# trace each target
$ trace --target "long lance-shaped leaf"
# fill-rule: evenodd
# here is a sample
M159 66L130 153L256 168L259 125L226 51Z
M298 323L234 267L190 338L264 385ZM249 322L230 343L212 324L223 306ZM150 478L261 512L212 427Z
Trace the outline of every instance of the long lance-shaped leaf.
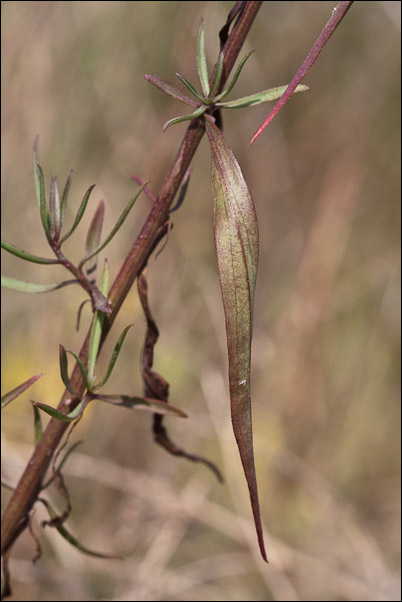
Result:
M163 92L177 100L189 105L195 107L199 106L199 103L194 100L190 98L173 85L168 81L162 78L147 74L144 75L145 79L151 83Z
M78 226L84 214L90 195L92 191L96 184L90 186L84 195L77 213L72 226L68 232L64 235L60 241L60 245L72 235L75 230ZM64 199L64 192L63 197ZM62 203L63 206L63 200ZM67 188L67 183L66 186Z
M64 384L70 393L71 392L74 396L79 394L72 388L68 374L68 361L66 351L63 345L59 344L59 355L60 373Z
M258 259L258 228L254 204L240 168L227 142L218 128L207 118L206 129L212 152L212 185L215 207L215 241L226 326L229 366L229 383L232 424L248 486L260 550L263 558L266 559L259 505L253 450L250 381L250 369L253 301Z
M73 173L73 169L72 171L71 169L68 177L62 194L61 201L61 219L63 220L64 217L67 204L68 196L71 185Z
M233 109L253 106L280 98L288 86L280 86L257 93L231 101L220 103L217 106L227 109ZM293 93L308 91L309 87L305 85L298 85Z
M23 250L8 242L2 239L1 242L1 248L18 257L25 260L33 263L42 264L57 264L61 262L57 259L51 259L40 257Z
M49 209L50 234L54 242L58 242L60 234L62 223L61 209L60 198L56 178L52 176L50 188Z
M70 280L59 283L52 283L46 284L34 283L20 280L5 276L1 276L1 286L13 290L20 292L33 293L43 293L52 291L61 288L70 284L74 284L78 282L77 280Z
M193 95L203 104L207 102L207 99L202 96L198 91L193 84L182 75L178 73L176 73L176 75L184 84Z
M85 246L86 248L85 259L87 262L90 258L91 254L99 245L103 225L104 215L104 202L100 201L98 205L88 230ZM87 275L93 285L96 280L97 258L95 254L87 265L86 270ZM79 268L81 268L84 262L84 260L79 264Z
M164 132L172 125L182 122L194 119L200 116L206 111L207 107L206 106L202 106L198 108L192 113L187 115L181 116L179 116L168 121L163 125L163 132Z
M1 410L12 401L20 395L42 376L42 374L39 374L32 377L18 386L1 397Z
M87 376L89 385L87 388L91 389L95 383L95 366L98 354L100 342L102 328L104 317L104 312L100 311L96 311L94 315L90 338L88 356L88 376ZM100 291L107 298L109 283L109 272L107 260L105 259L102 283Z
M169 403L152 398L123 395L113 395L91 394L91 398L101 400L111 404L150 412L165 415L165 414L174 415L185 418L187 415L184 411Z
M203 93L206 98L209 96L210 91L205 50L205 44L204 21L201 16L198 35L197 50L197 65L198 73Z
M116 362L122 346L127 333L133 324L130 324L124 329L119 338L116 344L104 378L99 384L95 386L92 390L97 390L104 386L110 377L113 369Z
M44 177L42 169L38 162L38 138L37 136L34 142L33 153L33 162L34 178L36 195L39 207L40 215L43 227L47 238L51 245L50 224L49 217L46 205Z
M46 404L39 402L31 401L32 405L38 408L47 414L56 419L65 422L70 422L80 417L90 399L86 395L79 403L71 412L66 415L62 413L55 408Z
M213 97L215 93L218 88L221 78L223 70L224 60L224 56L222 51L221 51L218 59L216 71L211 87L210 93L210 97Z
M235 85L245 64L249 57L253 54L254 50L250 50L243 58L239 64L237 68L230 84L224 91L215 97L214 101L217 102L221 100L227 96L231 91Z

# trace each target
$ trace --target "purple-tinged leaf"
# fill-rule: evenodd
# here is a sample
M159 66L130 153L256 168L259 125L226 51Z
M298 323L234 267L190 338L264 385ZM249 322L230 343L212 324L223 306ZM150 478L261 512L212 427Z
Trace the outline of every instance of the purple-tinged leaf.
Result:
M177 100L189 105L195 107L199 106L199 103L194 100L190 98L174 86L168 81L162 78L155 76L147 74L144 75L145 79L151 83L163 92Z
M206 118L206 129L212 152L212 185L215 209L215 240L221 289L225 316L229 366L229 386L231 402L231 413L233 428L248 486L260 550L263 558L266 560L254 462L252 430L250 382L250 372L253 302L258 260L258 228L254 204L238 163L222 133L210 120Z
M202 90L205 98L208 98L210 91L205 50L205 42L204 23L204 19L201 17L198 34L197 47L197 68Z
M202 96L191 82L190 82L182 75L178 73L176 73L176 75L184 84L188 89L202 104L206 103L207 99Z
M85 247L85 262L89 262L87 265L86 270L87 275L91 283L94 283L96 279L97 257L98 256L90 254L99 246L104 217L104 202L100 201L94 215L88 230ZM80 270L84 263L84 259L79 265Z
M116 344L104 378L101 382L92 389L94 391L99 389L105 385L109 378L116 362L122 346L127 333L133 324L130 324L124 329L119 338Z
M150 199L152 203L156 203L156 199L155 197L149 188L144 183L142 179L135 175L131 175L130 178L134 180L139 186L143 186L144 185L143 190L147 197Z
M179 408L166 402L151 398L125 395L114 395L92 394L92 399L96 399L104 401L111 404L164 415L166 414L179 416L180 417L186 418L187 414Z
M94 308L96 310L107 313L111 313L112 310L108 298L104 295L103 295L96 285L91 285L91 297Z
M187 191L191 174L191 168L188 168L183 178L181 186L177 200L173 207L170 209L169 213L171 213L179 209L181 206L185 198Z
M60 198L56 178L52 176L51 181L50 189L49 210L50 234L53 242L57 243L59 241L62 222L61 211Z
M47 500L43 498L38 498L45 506L49 514L49 516L53 524L62 537L78 550L85 554L93 557L109 559L116 559L121 560L122 558L120 556L97 552L89 549L80 544L76 538L60 523L58 515Z
M207 107L206 106L202 106L198 108L194 111L194 112L188 115L183 116L179 116L168 121L163 125L163 132L164 132L172 125L182 122L191 120L196 118L200 116L206 111Z
M250 141L250 145L255 141L283 107L291 97L296 87L308 72L318 57L327 42L334 32L337 27L340 23L353 3L353 1L343 1L338 3L333 10L330 18L318 37L307 56L283 94L271 111L265 120L255 133Z
M60 245L72 235L75 230L78 226L84 214L91 193L95 185L91 185L85 194L82 200L74 221L72 226L68 232L64 235L60 241Z
M25 251L6 241L2 239L1 242L1 248L18 257L27 261L39 264L57 264L61 262L57 259L51 259L40 257Z
M271 101L281 97L287 86L280 86L244 97L235 100L217 104L218 107L229 109L234 109L255 106L262 103ZM305 85L298 85L293 93L308 91L309 87Z
M46 284L34 283L20 280L5 276L1 276L1 286L13 290L20 292L33 293L43 293L53 291L68 285L77 283L77 280L70 280L59 283L52 283Z
M38 380L43 374L39 374L32 377L18 386L1 397L1 409L2 409L21 394Z
M227 89L226 89L221 93L215 97L214 101L216 102L220 101L228 95L232 90L236 83L245 64L249 57L253 54L254 50L250 50L241 61L238 66L230 84Z

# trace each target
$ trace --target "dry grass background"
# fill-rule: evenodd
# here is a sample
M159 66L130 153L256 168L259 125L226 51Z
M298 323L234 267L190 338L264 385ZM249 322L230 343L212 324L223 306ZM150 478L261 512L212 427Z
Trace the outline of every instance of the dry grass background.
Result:
M175 227L164 252L149 264L150 302L161 332L154 365L171 383L171 401L189 412L188 420L168 419L171 435L190 451L207 455L223 469L227 481L221 487L206 469L169 456L152 442L149 415L99 405L89 410L72 437L85 440L66 465L65 475L74 508L67 526L86 546L123 555L123 562L84 557L48 528L41 535L43 558L33 567L34 543L26 532L15 547L11 564L15 600L399 600L400 524L399 286L400 110L400 2L356 2L306 80L312 91L294 98L253 148L246 144L268 110L268 105L224 114L225 132L249 183L259 214L261 250L256 298L253 361L254 439L269 566L259 559L247 493L229 419L224 325L214 254L208 145L203 141L196 156L186 204L173 217ZM135 188L130 173L150 180L156 192L183 136L185 123L162 133L161 124L184 109L149 85L141 75L151 73L173 80L176 70L195 80L195 39L200 15L205 17L208 55L212 64L218 52L217 35L232 2L18 2L2 2L2 226L4 238L39 255L47 253L36 205L31 172L31 148L35 135L40 134L40 160L47 178L56 173L63 184L71 166L75 172L70 199L69 221L87 186L96 182L90 213L102 197L106 203L106 231L110 228ZM56 406L63 390L58 370L58 344L78 350L85 330L74 333L75 313L84 295L71 287L42 297L3 291L3 392L40 371L45 376L5 411L3 425L3 472L15 482L32 450L32 415L30 397ZM238 83L237 96L288 82L331 12L335 2L265 2L243 50L256 49ZM134 322L107 390L137 394L141 389L138 365L145 325L133 288L99 361L104 368L121 328ZM114 277L150 207L144 197L107 253ZM4 255L3 273L43 283L59 279L59 268L36 266ZM79 259L90 215L69 246L71 256ZM38 507L33 527L37 534L42 513ZM63 501L51 494L61 510Z

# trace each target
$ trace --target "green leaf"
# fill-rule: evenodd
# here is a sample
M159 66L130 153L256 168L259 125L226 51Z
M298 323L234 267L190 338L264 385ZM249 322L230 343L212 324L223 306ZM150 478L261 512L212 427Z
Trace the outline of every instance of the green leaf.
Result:
M218 102L227 96L232 90L236 83L245 64L249 57L253 54L254 50L252 50L246 54L239 64L239 65L236 70L232 80L230 84L227 89L222 92L222 93L215 97L214 102Z
M34 255L17 247L11 243L8 242L2 239L1 242L1 247L5 250L14 255L24 260L39 264L58 264L60 260L56 259L49 259Z
M210 90L208 78L207 64L206 60L205 47L204 21L201 16L198 35L197 50L197 67L200 81L203 92L205 98L208 98Z
M78 226L85 212L90 195L95 185L91 185L85 194L82 200L74 221L72 226L68 232L64 235L60 241L60 245L72 235L75 230ZM64 192L63 197L64 199ZM62 205L63 207L63 200ZM67 188L67 183L66 186Z
M70 393L78 397L78 393L71 387L70 380L68 374L68 361L66 351L63 345L59 344L59 355L60 373L64 384Z
M67 350L67 353L69 353L73 356L77 363L80 369L83 379L85 387L86 387L88 391L90 388L87 371L82 361L78 355L73 351L71 350Z
M196 108L200 104L190 98L174 86L168 81L162 78L147 74L144 75L145 79L162 91L173 98Z
M200 116L205 112L207 108L206 106L202 106L197 109L191 114L174 118L170 120L163 125L163 130L164 132L172 125L182 122L194 119Z
M32 293L43 293L59 289L70 284L77 283L77 280L70 280L59 283L55 283L43 284L35 283L24 281L5 276L1 276L1 286L13 290L21 292Z
M18 386L1 397L1 410L12 401L20 395L42 376L42 374L39 374L32 377Z
M58 242L59 240L62 222L61 211L60 199L59 194L56 177L51 177L51 182L50 191L49 208L50 234L53 241Z
M260 104L264 102L275 100L281 97L288 86L282 86L267 90L248 96L240 98L239 99L223 103L219 103L217 106L227 109L243 108ZM294 93L308 91L309 87L305 85L298 85L294 92Z
M95 250L99 245L103 225L104 215L104 202L100 201L94 215L88 230L85 247L86 250L84 260L79 263L79 268L92 257L92 261L87 264L86 271L88 277L94 283L96 279L97 259L96 254L91 256L91 252Z
M92 394L92 399L97 399L111 404L150 412L164 415L167 414L183 417L187 417L187 414L180 409L168 403L156 399L143 397L120 395L114 395Z
M62 413L55 408L46 404L39 402L31 401L32 405L35 406L47 414L56 419L65 422L70 422L77 419L82 413L88 403L88 400L85 396L76 407L76 408L66 415Z
M218 88L221 78L223 70L224 62L224 56L222 50L219 54L219 56L216 71L212 84L210 92L210 96L212 99L215 93Z
M34 142L33 153L33 164L35 187L36 195L39 207L42 224L46 234L48 240L51 244L50 227L49 216L47 211L45 195L45 188L43 172L41 167L38 162L38 138L37 136Z
M138 198L145 187L148 183L148 181L142 185L134 196L129 202L117 221L115 225L103 243L102 243L84 257L84 259L80 262L79 267L82 267L83 264L103 250L110 242L121 227L126 219L133 206L135 202Z
M65 528L63 524L57 523L58 515L47 500L43 498L38 498L45 506L49 514L49 516L52 521L56 521L54 526L63 538L80 551L85 554L93 557L111 559L121 559L120 556L97 552L89 549L80 544L76 538Z
M184 84L195 97L203 104L212 104L207 100L209 99L204 98L192 84L182 75L178 73L176 73L176 75Z
M251 411L250 372L253 301L258 259L258 228L254 204L239 165L222 133L211 121L206 119L206 129L212 152L212 185L215 208L215 242L222 297L225 316L229 366L229 383L232 424L248 486L261 555L266 560L254 462Z
M37 407L33 405L32 408L33 408L34 416L34 443L35 447L37 446L41 438L43 431L42 423L40 413Z
M73 170L70 170L70 172L65 185L62 196L61 201L61 219L63 220L64 217L67 204L68 196L72 180Z
M122 346L127 333L133 324L130 324L124 329L119 338L117 342L113 351L109 365L104 378L101 382L92 389L93 391L99 389L105 385L109 378L116 362Z
M94 371L99 349L102 328L104 317L104 313L100 311L96 311L94 315L90 338L88 356L88 381L89 385L88 389L91 390L95 383L95 375ZM108 293L109 281L109 272L107 259L105 260L103 273L102 284L100 292L106 297Z

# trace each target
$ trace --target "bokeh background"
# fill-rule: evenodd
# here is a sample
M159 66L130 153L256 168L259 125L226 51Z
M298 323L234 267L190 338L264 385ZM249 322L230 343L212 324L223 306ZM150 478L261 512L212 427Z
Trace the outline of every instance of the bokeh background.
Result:
M174 227L164 252L149 264L150 303L161 333L153 365L170 383L170 401L188 411L189 419L166 419L171 437L191 452L207 455L224 471L225 485L219 485L207 469L170 456L152 442L151 415L104 405L90 407L69 441L84 441L66 464L64 473L74 509L66 526L87 547L124 556L124 561L94 559L80 554L51 529L40 530L43 508L37 507L32 527L40 539L44 556L34 566L35 543L27 531L14 547L11 565L16 600L400 600L400 509L400 2L356 2L305 80L312 91L294 97L257 143L248 148L249 139L268 112L269 105L224 114L225 133L243 169L257 207L261 242L259 276L256 293L252 383L255 454L269 566L259 558L247 491L230 425L225 334L213 240L209 147L204 139L194 160L190 186L183 207L173 215ZM196 81L195 46L199 17L205 17L208 62L212 65L218 56L218 33L232 2L147 2L106 1L60 2L2 2L2 236L36 254L48 254L34 195L31 161L33 139L40 134L39 152L47 183L53 173L62 187L71 167L74 175L66 221L70 223L86 188L96 182L88 214L65 249L72 259L80 259L90 218L100 198L106 203L105 233L111 228L136 187L129 175L149 179L156 194L187 127L183 123L162 134L161 125L184 109L144 80L143 73L155 74L174 81L176 70ZM56 406L63 391L58 365L58 343L78 351L91 316L86 308L80 333L74 331L76 311L85 294L73 287L45 295L26 295L5 290L2 294L2 392L43 371L43 378L3 412L3 471L7 481L16 482L32 450L33 426L30 398ZM288 83L329 16L335 2L265 2L243 50L255 49L231 98ZM121 329L134 322L106 391L113 393L141 393L139 361L145 326L134 286L98 360L101 375ZM114 278L149 210L149 200L141 198L118 236L106 251ZM3 253L3 274L39 282L53 282L65 276L59 268L29 264ZM64 503L57 492L49 491L49 498L61 512Z

